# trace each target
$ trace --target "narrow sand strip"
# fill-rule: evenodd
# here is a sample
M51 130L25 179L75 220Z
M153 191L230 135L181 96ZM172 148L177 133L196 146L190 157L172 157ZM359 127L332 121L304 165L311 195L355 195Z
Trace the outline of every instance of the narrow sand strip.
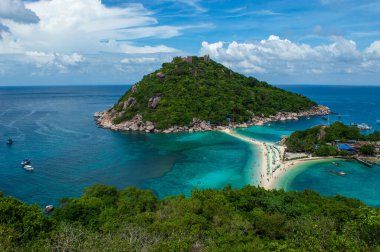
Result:
M259 180L255 180L252 175L251 180L251 184L262 187L266 189L273 189L277 188L277 183L282 176L288 171L297 167L298 165L307 161L326 159L326 157L311 157L302 159L286 161L283 160L285 149L284 147L275 144L257 140L241 135L230 129L226 129L221 131L238 139L239 139L259 147L260 160L259 167L253 166L251 174L253 174L254 169L259 169Z

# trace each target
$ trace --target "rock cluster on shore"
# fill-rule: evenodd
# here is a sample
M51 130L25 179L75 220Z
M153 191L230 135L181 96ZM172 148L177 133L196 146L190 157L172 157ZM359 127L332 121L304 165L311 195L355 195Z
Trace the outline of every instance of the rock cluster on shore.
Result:
M255 125L257 126L261 126L268 122L292 120L297 120L301 117L307 117L327 115L330 114L330 108L320 105L311 108L309 110L296 113L286 112L280 112L275 115L267 117L261 116L255 116L249 121L241 124L233 123L227 126L220 126L212 125L206 121L193 118L192 122L187 126L173 126L167 129L156 129L154 123L149 121L144 121L142 116L139 114L135 115L131 120L116 124L113 123L114 117L110 111L104 112L96 112L94 116L98 125L103 128L107 128L112 130L129 131L136 131L150 133L150 132L159 133L193 132L199 132L215 130L222 130L228 128L244 128Z

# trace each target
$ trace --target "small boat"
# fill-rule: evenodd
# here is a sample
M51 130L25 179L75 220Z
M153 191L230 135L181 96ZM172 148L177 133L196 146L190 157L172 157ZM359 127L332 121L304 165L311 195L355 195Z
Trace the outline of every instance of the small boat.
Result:
M322 117L322 121L323 120L327 121L329 119L326 117Z
M52 212L54 210L54 206L52 205L47 205L45 208L45 212L48 213Z
M11 138L9 138L6 142L7 145L12 145L13 143L13 139Z
M310 117L307 117L307 120L310 120Z
M336 162L332 162L332 164L336 166L340 166L341 164Z
M326 172L338 175L339 176L346 176L347 174L347 173L340 171L339 172L334 170L328 170L324 171Z
M361 130L371 130L372 128L373 127L366 125L368 124L362 123L361 124L357 124L359 125L355 126Z
M32 171L35 169L30 165L24 165L23 168L24 169L28 171Z
M26 159L24 159L21 163L22 166L29 165L30 165L31 161L32 160Z
M337 173L337 175L341 176L345 176L348 175L344 172L341 171Z

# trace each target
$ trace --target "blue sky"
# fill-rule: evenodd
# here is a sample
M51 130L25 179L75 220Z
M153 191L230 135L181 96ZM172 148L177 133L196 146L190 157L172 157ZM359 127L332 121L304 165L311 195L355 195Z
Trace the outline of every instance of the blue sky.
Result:
M131 1L113 0L55 0L45 1L0 0L0 85L56 85L95 84L132 84L174 56L197 55L209 54L214 59L243 74L253 76L274 84L336 84L359 85L380 85L380 1L328 0L239 0L208 0L135 0Z

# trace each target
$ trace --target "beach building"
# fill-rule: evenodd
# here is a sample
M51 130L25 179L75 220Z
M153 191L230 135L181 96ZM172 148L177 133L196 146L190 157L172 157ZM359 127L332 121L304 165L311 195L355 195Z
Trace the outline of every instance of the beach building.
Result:
M339 151L343 151L341 150L347 151L351 154L355 154L356 152L356 148L353 147L345 143L340 143L336 144L336 146L337 147Z

